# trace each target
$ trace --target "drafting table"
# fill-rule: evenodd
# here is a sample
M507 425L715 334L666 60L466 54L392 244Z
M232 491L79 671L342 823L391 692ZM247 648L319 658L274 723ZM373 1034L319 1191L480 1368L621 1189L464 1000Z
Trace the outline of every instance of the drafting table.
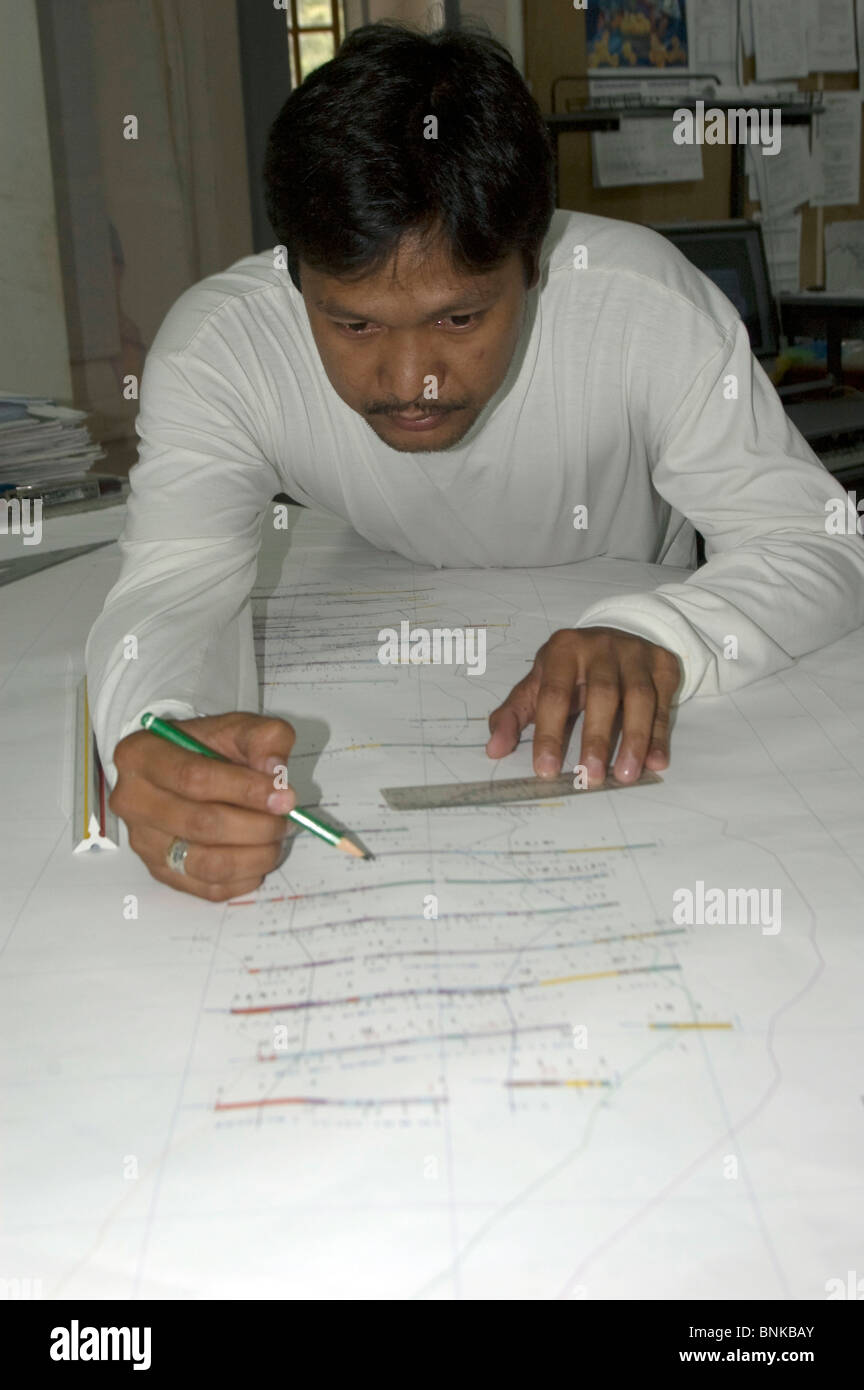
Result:
M5 590L29 594L0 615L3 839L0 974L4 1203L0 1271L41 1279L45 1297L512 1299L825 1299L827 1282L861 1266L864 1118L861 1099L864 827L864 632L730 697L690 701L680 710L663 784L540 804L396 813L382 802L380 787L489 777L485 721L550 633L603 593L653 586L677 572L607 560L537 571L434 571L377 551L332 518L297 510L290 534L270 531L253 606L266 705L298 728L290 766L301 804L317 799L369 844L375 864L347 860L305 834L252 900L214 906L157 885L129 850L72 854L66 744L86 634L119 567L115 546L47 570ZM405 619L423 626L488 625L487 670L379 664L377 631ZM673 913L676 892L699 885L780 890L781 926L682 924ZM77 545L108 536L118 517L103 513L47 520L45 544ZM493 775L530 773L530 737Z

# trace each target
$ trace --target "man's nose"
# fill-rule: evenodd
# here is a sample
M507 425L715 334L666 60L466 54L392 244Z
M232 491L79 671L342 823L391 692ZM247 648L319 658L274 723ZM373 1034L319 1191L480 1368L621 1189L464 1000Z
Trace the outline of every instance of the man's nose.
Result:
M378 385L383 392L394 397L401 403L407 403L422 399L436 399L443 382L444 371L439 356L432 351L426 335L401 335L392 337L385 347L378 365Z

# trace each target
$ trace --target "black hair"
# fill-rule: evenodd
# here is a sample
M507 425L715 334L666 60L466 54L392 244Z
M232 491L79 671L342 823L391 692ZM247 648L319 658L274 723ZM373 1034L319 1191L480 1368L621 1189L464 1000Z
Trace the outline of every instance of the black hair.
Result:
M334 58L317 69L289 96L270 130L264 166L266 208L279 244L286 246L288 270L299 290L299 261L344 279L378 269L389 259L405 232L443 233L454 264L472 274L493 269L515 251L521 253L528 282L555 206L551 144L541 114L504 45L485 32L465 29L421 33L403 25L381 22L360 27L345 39ZM429 115L437 119L437 138L426 137Z

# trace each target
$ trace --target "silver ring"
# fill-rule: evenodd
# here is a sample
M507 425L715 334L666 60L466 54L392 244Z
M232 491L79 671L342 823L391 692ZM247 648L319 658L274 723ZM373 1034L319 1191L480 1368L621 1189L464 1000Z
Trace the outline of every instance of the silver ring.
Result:
M189 843L176 836L172 841L166 853L166 862L172 870L185 875L186 871L185 863L189 850Z

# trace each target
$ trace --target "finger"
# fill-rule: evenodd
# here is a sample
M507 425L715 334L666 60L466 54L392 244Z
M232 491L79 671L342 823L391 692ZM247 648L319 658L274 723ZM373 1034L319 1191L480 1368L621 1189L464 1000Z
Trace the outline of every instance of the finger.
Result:
M645 761L645 766L653 771L659 771L664 769L669 765L670 753L669 749L671 726L671 712L669 704L664 704L661 697L658 702L653 723L648 752Z
M290 723L277 717L265 716L243 711L177 722L177 727L190 734L232 762L249 765L272 775L272 769L266 765L271 758L283 764L291 753L295 739L295 732Z
M235 734L237 752L242 760L250 766L271 775L281 766L285 765L295 743L296 735L291 723L276 717L261 717L252 721L248 720L237 726Z
M571 718L580 670L579 646L569 642L557 644L550 641L546 646L536 703L533 748L534 772L539 776L556 776L561 770L568 722Z
M589 787L601 786L605 778L611 750L614 745L614 731L622 694L620 676L617 667L605 661L594 663L589 670L586 684L584 717L580 753L580 764L586 768Z
M262 879L254 879L243 882L236 881L230 884L210 884L172 870L167 865L161 866L147 863L147 867L152 877L170 888L216 903L247 896L261 886Z
M135 827L130 831L130 845L142 859L151 875L158 881L179 891L211 901L224 901L232 897L239 897L258 888L263 880L263 874L245 878L235 878L229 882L212 882L198 878L189 872L179 872L167 864L166 854L172 840L164 834L147 828Z
M491 736L486 745L487 756L499 758L513 751L518 744L522 732L533 717L537 683L537 672L533 672L516 684L501 705L490 714L488 722Z
M131 832L150 828L172 837L180 837L192 844L219 845L266 845L281 842L285 834L286 820L280 816L236 808L223 803L193 802L141 781L134 783L132 788L117 788L109 800L110 808L127 821ZM134 798L134 807L128 813L125 808L126 798Z
M663 649L654 663L654 682L658 697L649 749L644 766L656 772L668 766L670 759L670 741L673 718L674 701L683 678L683 668L677 656Z
M640 662L622 673L624 684L622 700L622 732L620 745L613 770L616 780L625 784L635 782L641 774L651 737L657 705L657 692L647 664Z
M190 843L184 863L185 875L208 884L229 884L261 879L276 868L282 857L284 848L281 841L263 845L209 845ZM143 826L130 835L130 846L147 862L172 868L167 863L167 853L175 837L163 831Z
M213 884L230 884L249 881L254 879L259 881L276 868L283 856L283 843L264 846L220 845L214 846L191 845L186 860L187 872L197 879Z
M188 801L227 804L273 814L287 814L296 804L295 794L290 787L274 790L273 779L264 772L236 763L217 761L163 742L151 734L144 734L152 742L148 755L145 777L151 784Z
M484 749L490 758L500 758L512 752L519 743L521 732L527 721L521 719L516 709L511 706L505 706L493 712L489 719L491 735Z

